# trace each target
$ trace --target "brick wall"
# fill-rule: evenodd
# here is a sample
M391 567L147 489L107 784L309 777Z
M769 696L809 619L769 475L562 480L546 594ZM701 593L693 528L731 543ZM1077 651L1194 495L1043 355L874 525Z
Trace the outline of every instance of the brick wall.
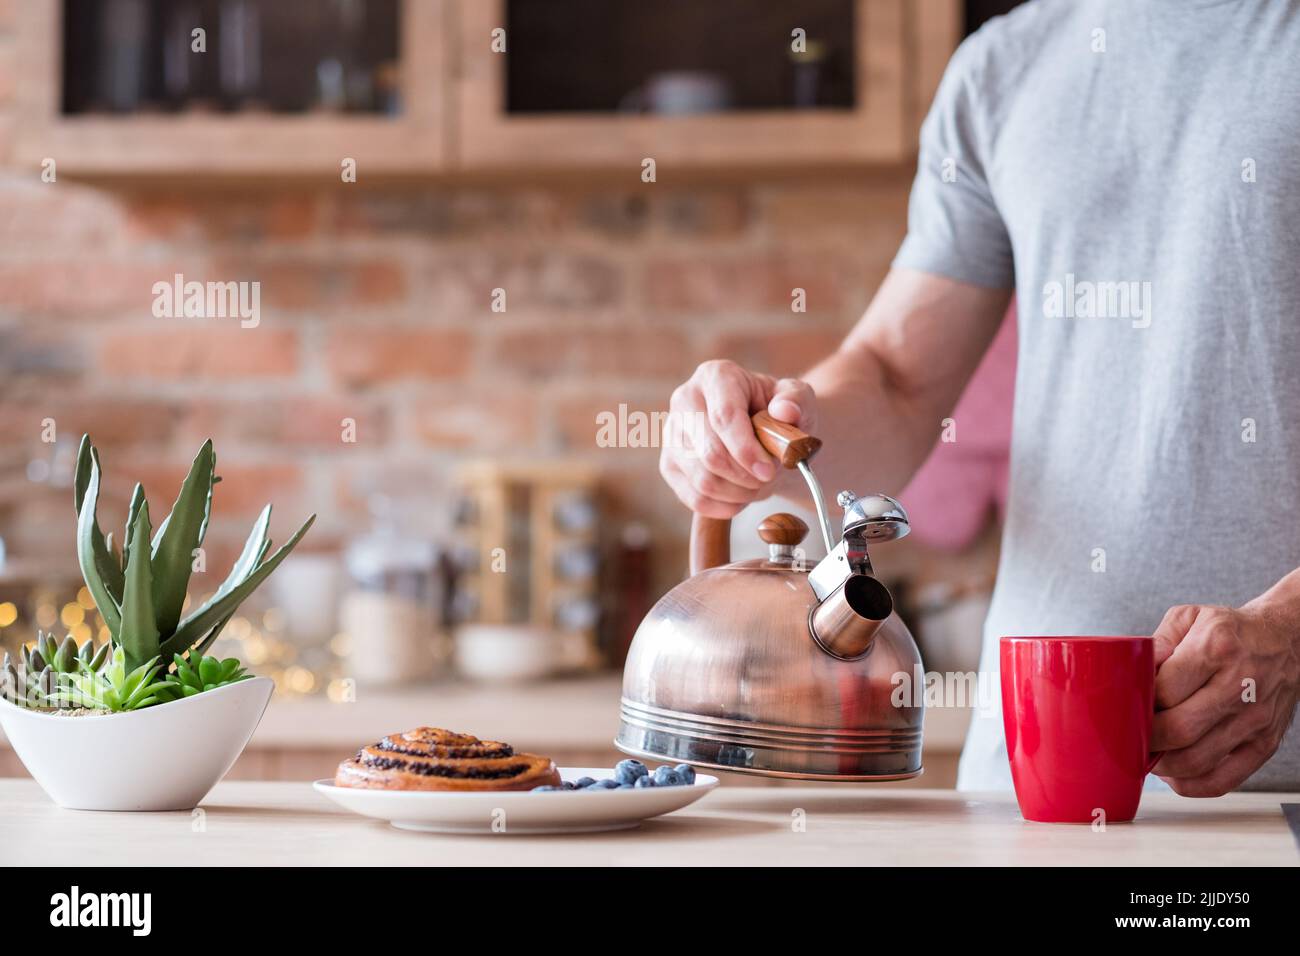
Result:
M102 447L111 478L140 477L153 493L170 495L193 451L207 435L215 438L225 482L218 491L221 517L249 516L268 497L290 514L319 509L318 546L357 527L367 491L435 492L455 459L479 453L576 454L605 464L637 516L650 519L676 548L686 519L657 484L653 450L596 448L595 415L601 410L662 408L672 387L703 358L725 355L771 372L796 373L836 343L884 272L902 233L906 183L895 178L832 186L803 184L704 186L685 191L495 187L380 190L351 185L311 192L224 187L218 190L41 183L34 172L10 169L0 187L0 487L13 513L4 532L14 550L67 547L72 518L65 495L23 481L27 462L50 451L40 443L42 419L54 418L61 434L90 432ZM261 281L261 323L241 329L235 319L154 318L152 286L180 272L188 279ZM808 313L791 313L790 290L807 289ZM341 442L340 420L357 420L357 443ZM492 289L506 289L506 313L491 311ZM129 488L109 488L118 506Z
M0 1L0 527L12 554L70 557L73 519L68 491L28 480L28 462L49 455L40 430L48 417L70 441L89 430L102 449L110 479L105 523L118 525L132 479L142 479L159 509L166 506L201 439L214 437L222 476L212 543L232 548L263 501L277 502L277 538L309 509L322 513L310 543L327 548L366 524L365 500L372 491L418 496L439 508L451 466L462 457L505 453L579 455L607 467L613 513L649 521L660 545L662 582L672 582L680 567L687 517L657 479L655 450L596 448L595 413L620 406L654 411L700 359L724 355L771 372L796 373L835 344L883 275L903 233L908 177L903 171L834 178L716 181L691 186L355 184L305 188L281 184L42 183L38 171L4 163L15 80L11 0ZM234 319L154 318L152 286L180 272L188 279L261 281L261 324L242 330ZM807 289L808 313L792 314L789 295L795 286ZM357 443L340 441L340 420L356 419ZM492 289L506 289L506 313L491 311Z

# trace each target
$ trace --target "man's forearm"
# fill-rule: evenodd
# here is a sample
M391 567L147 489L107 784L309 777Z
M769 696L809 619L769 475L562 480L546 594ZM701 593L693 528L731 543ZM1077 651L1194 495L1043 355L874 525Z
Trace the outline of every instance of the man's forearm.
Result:
M889 382L880 359L868 349L846 345L819 364L805 377L817 393L818 411L817 435L825 445L813 463L827 493L832 499L838 489L847 488L860 493L874 492L897 493L920 466L938 436L941 416L936 417L932 401L917 400ZM798 491L803 484L796 475L787 477L786 489Z
M949 414L1001 324L1011 291L986 289L907 270L892 271L863 317L838 350L804 376L817 394L817 435L825 444L814 463L825 492L832 496L839 487L868 492L898 493L924 461L940 433L942 419ZM786 475L780 492L797 500L801 493L797 475Z

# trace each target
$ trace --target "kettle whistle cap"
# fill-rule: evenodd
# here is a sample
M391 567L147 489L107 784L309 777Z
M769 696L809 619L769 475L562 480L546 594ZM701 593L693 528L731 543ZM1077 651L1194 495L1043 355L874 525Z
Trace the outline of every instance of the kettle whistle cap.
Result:
M880 493L859 498L852 491L840 491L836 501L844 510L842 534L847 535L854 532L877 541L888 541L904 537L910 530L910 522L902 504L892 497Z

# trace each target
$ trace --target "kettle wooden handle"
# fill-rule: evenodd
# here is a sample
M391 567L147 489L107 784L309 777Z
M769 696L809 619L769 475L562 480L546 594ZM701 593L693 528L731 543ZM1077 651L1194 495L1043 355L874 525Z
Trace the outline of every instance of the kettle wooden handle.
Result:
M693 514L689 548L690 574L693 575L713 567L721 566L730 562L730 519L720 519L708 517L698 514Z
M821 440L803 432L795 426L776 420L765 409L751 416L756 435L763 447L778 460L784 468L793 469L801 462L811 458L823 447Z
M767 451L779 460L783 468L794 469L800 462L811 458L822 446L821 440L806 434L794 426L774 419L765 409L751 416L756 435ZM730 519L717 519L694 514L690 536L690 571L692 575L706 569L730 563Z

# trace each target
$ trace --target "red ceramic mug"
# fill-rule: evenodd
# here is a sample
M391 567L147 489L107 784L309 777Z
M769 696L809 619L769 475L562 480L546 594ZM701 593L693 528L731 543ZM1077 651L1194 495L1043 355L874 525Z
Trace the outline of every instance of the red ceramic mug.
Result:
M1004 727L1014 787L1023 817L1030 821L1091 823L1103 816L1106 822L1131 821L1137 812L1144 780L1159 757L1150 753L1154 700L1154 639L1144 636L1002 636L1000 644L1001 689Z

